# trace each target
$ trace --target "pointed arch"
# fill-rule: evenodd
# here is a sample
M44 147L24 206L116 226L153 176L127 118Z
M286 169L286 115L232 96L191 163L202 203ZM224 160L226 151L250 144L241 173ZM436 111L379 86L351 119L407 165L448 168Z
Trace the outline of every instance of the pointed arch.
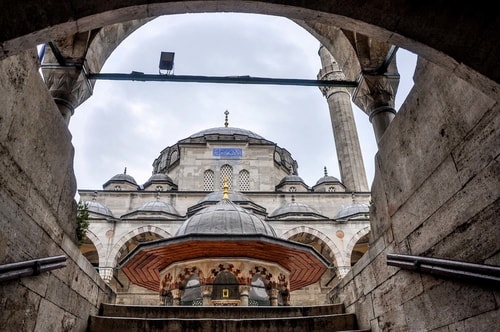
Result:
M104 246L98 237L89 229L87 229L85 236L86 236L86 240L88 240L94 246L97 253L98 259L98 266L102 266L102 265L105 261L105 248ZM84 239L84 244L80 245L80 249L83 255L88 259L87 255L85 254L85 250L81 247L86 244ZM88 260L92 263L93 263L90 259Z

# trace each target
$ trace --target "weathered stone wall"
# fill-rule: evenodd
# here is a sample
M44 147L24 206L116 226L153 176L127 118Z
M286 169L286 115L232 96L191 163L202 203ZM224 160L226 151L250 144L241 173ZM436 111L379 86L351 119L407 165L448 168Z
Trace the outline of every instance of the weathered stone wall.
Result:
M115 295L80 252L76 244L76 203L67 197L74 197L76 188L73 170L73 150L70 134L62 118L38 72L38 63L36 51L32 50L0 61L0 98L1 102L0 123L0 264L4 264L65 254L67 258L67 266L50 272L43 272L39 275L6 281L0 283L0 329L6 328L10 331L85 331L89 314L96 314L100 302L110 302Z
M498 329L500 292L485 285L448 280L386 266L387 253L400 253L496 265L500 265L500 229L498 225L500 187L499 144L500 121L498 99L494 100L443 69L419 59L415 75L415 87L380 142L380 148L376 158L376 174L372 189L373 201L371 227L372 231L371 248L346 277L329 294L331 302L343 302L349 312L356 312L360 325L373 331L491 331Z

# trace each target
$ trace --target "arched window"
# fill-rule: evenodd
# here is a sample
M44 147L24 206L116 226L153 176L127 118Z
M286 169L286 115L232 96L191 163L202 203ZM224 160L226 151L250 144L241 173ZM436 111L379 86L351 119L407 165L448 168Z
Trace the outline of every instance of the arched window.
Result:
M214 172L211 170L206 170L204 173L204 191L214 191Z
M328 192L335 192L335 190L336 192L335 187L332 186L328 188Z
M295 186L291 186L290 188L289 186L289 192L296 192L296 187Z
M181 305L202 306L203 304L203 298L200 283L197 274L191 275L184 288L184 290L181 296Z
M220 271L217 275L214 281L212 295L212 300L239 300L240 297L239 292L239 284L237 279L231 272L227 271Z
M223 189L225 179L227 179L228 183L229 191L232 187L232 174L233 170L232 166L225 164L220 169L220 189Z
M249 182L250 178L249 172L246 170L241 170L239 173L239 190L242 191L248 191L250 190L250 186Z
M265 283L261 275L257 274L253 276L251 283L251 287L249 293L249 306L267 306L271 305L270 303L269 296L267 292Z

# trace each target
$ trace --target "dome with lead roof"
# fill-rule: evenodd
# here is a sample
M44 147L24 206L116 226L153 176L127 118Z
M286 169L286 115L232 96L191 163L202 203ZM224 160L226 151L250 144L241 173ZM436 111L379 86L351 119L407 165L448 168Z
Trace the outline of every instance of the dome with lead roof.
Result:
M250 235L261 234L276 237L276 233L269 224L251 212L233 203L228 199L222 199L219 203L207 207L187 219L174 236L179 236L189 234L227 234Z
M345 219L361 214L369 214L370 210L369 206L368 204L360 203L356 203L352 204L342 208L336 215L333 219Z
M113 217L113 215L110 209L104 205L94 200L90 201L85 202L86 206L87 204L88 211L96 213L102 215L106 216Z

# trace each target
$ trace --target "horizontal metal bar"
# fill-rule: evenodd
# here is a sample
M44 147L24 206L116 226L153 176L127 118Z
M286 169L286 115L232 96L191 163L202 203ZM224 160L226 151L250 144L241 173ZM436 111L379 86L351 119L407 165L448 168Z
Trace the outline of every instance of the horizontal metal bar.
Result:
M43 272L61 268L66 266L66 256L62 255L60 256L56 256L26 261L7 264L0 266L0 282L17 278L29 276L37 275Z
M398 254L387 254L387 265L399 267L404 269L411 270L422 273L426 273L434 275L487 282L500 284L500 267L491 265L477 264L452 260Z
M146 74L138 72L133 72L129 74L113 73L88 73L86 78L93 80L117 80L140 81L179 82L210 83L241 84L281 85L300 86L322 86L345 87L357 87L359 82L353 81L330 80L295 79L281 78L271 78L244 76L203 76L181 75Z

